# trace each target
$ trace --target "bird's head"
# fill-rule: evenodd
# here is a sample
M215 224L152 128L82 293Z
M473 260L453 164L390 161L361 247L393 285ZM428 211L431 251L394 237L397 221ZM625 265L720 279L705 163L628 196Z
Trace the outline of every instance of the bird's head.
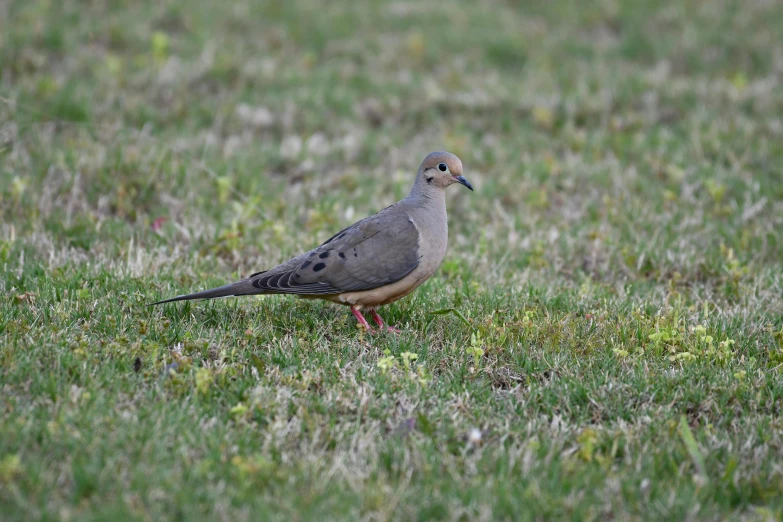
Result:
M418 175L424 184L444 189L454 183L458 183L463 185L472 191L473 187L463 175L463 168L461 160L455 155L448 152L434 152L427 155L419 167Z

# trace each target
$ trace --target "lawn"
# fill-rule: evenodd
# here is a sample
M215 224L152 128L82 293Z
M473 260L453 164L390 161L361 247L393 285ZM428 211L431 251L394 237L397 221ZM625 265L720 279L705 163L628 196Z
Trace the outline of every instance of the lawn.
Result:
M783 512L783 2L614 0L594 2L288 0L284 2L5 0L0 12L0 520L775 520ZM459 154L475 190L449 189L449 253L437 274L411 296L381 311L403 334L370 335L358 328L347 308L277 295L146 307L151 301L230 282L312 248L349 224L404 197L423 156L434 149Z

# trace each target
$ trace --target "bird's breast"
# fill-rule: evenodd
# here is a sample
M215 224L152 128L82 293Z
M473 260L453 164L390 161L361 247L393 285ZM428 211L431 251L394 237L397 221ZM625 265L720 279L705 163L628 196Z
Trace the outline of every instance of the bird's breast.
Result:
M446 253L448 240L448 232L446 218L429 221L425 221L420 218L418 223L416 218L412 216L412 220L416 226L419 232L419 245L418 245L420 261L416 270L419 276L425 279L431 276L437 269L441 263Z

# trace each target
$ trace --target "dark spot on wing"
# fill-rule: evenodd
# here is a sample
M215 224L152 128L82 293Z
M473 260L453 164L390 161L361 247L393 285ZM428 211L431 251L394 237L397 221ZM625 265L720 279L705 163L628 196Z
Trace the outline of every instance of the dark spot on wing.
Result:
M358 256L356 252L354 252L354 257L358 257Z
M309 254L309 257L313 257L316 253L317 252L313 252Z
M313 266L313 271L316 272L317 272L326 268L326 264L324 263L317 263L317 264Z
M320 259L325 259L329 257L330 253L330 251L328 251L321 253L319 256Z
M342 252L338 253L338 254L340 258L345 259L346 256L345 255L343 252Z
M343 231L339 232L327 240L322 244L322 246L334 240L339 239L340 239L345 236L346 232L344 229Z
M305 261L301 266L300 268L303 269L307 268L311 263L310 261Z

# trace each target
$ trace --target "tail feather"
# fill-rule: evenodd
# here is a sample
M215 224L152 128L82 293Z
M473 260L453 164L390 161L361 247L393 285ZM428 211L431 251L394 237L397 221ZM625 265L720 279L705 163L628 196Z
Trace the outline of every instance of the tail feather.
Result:
M200 299L211 299L225 297L258 294L265 293L252 286L251 280L243 280L234 283L186 295L182 295L152 303L147 306L150 306L179 301L195 300Z

